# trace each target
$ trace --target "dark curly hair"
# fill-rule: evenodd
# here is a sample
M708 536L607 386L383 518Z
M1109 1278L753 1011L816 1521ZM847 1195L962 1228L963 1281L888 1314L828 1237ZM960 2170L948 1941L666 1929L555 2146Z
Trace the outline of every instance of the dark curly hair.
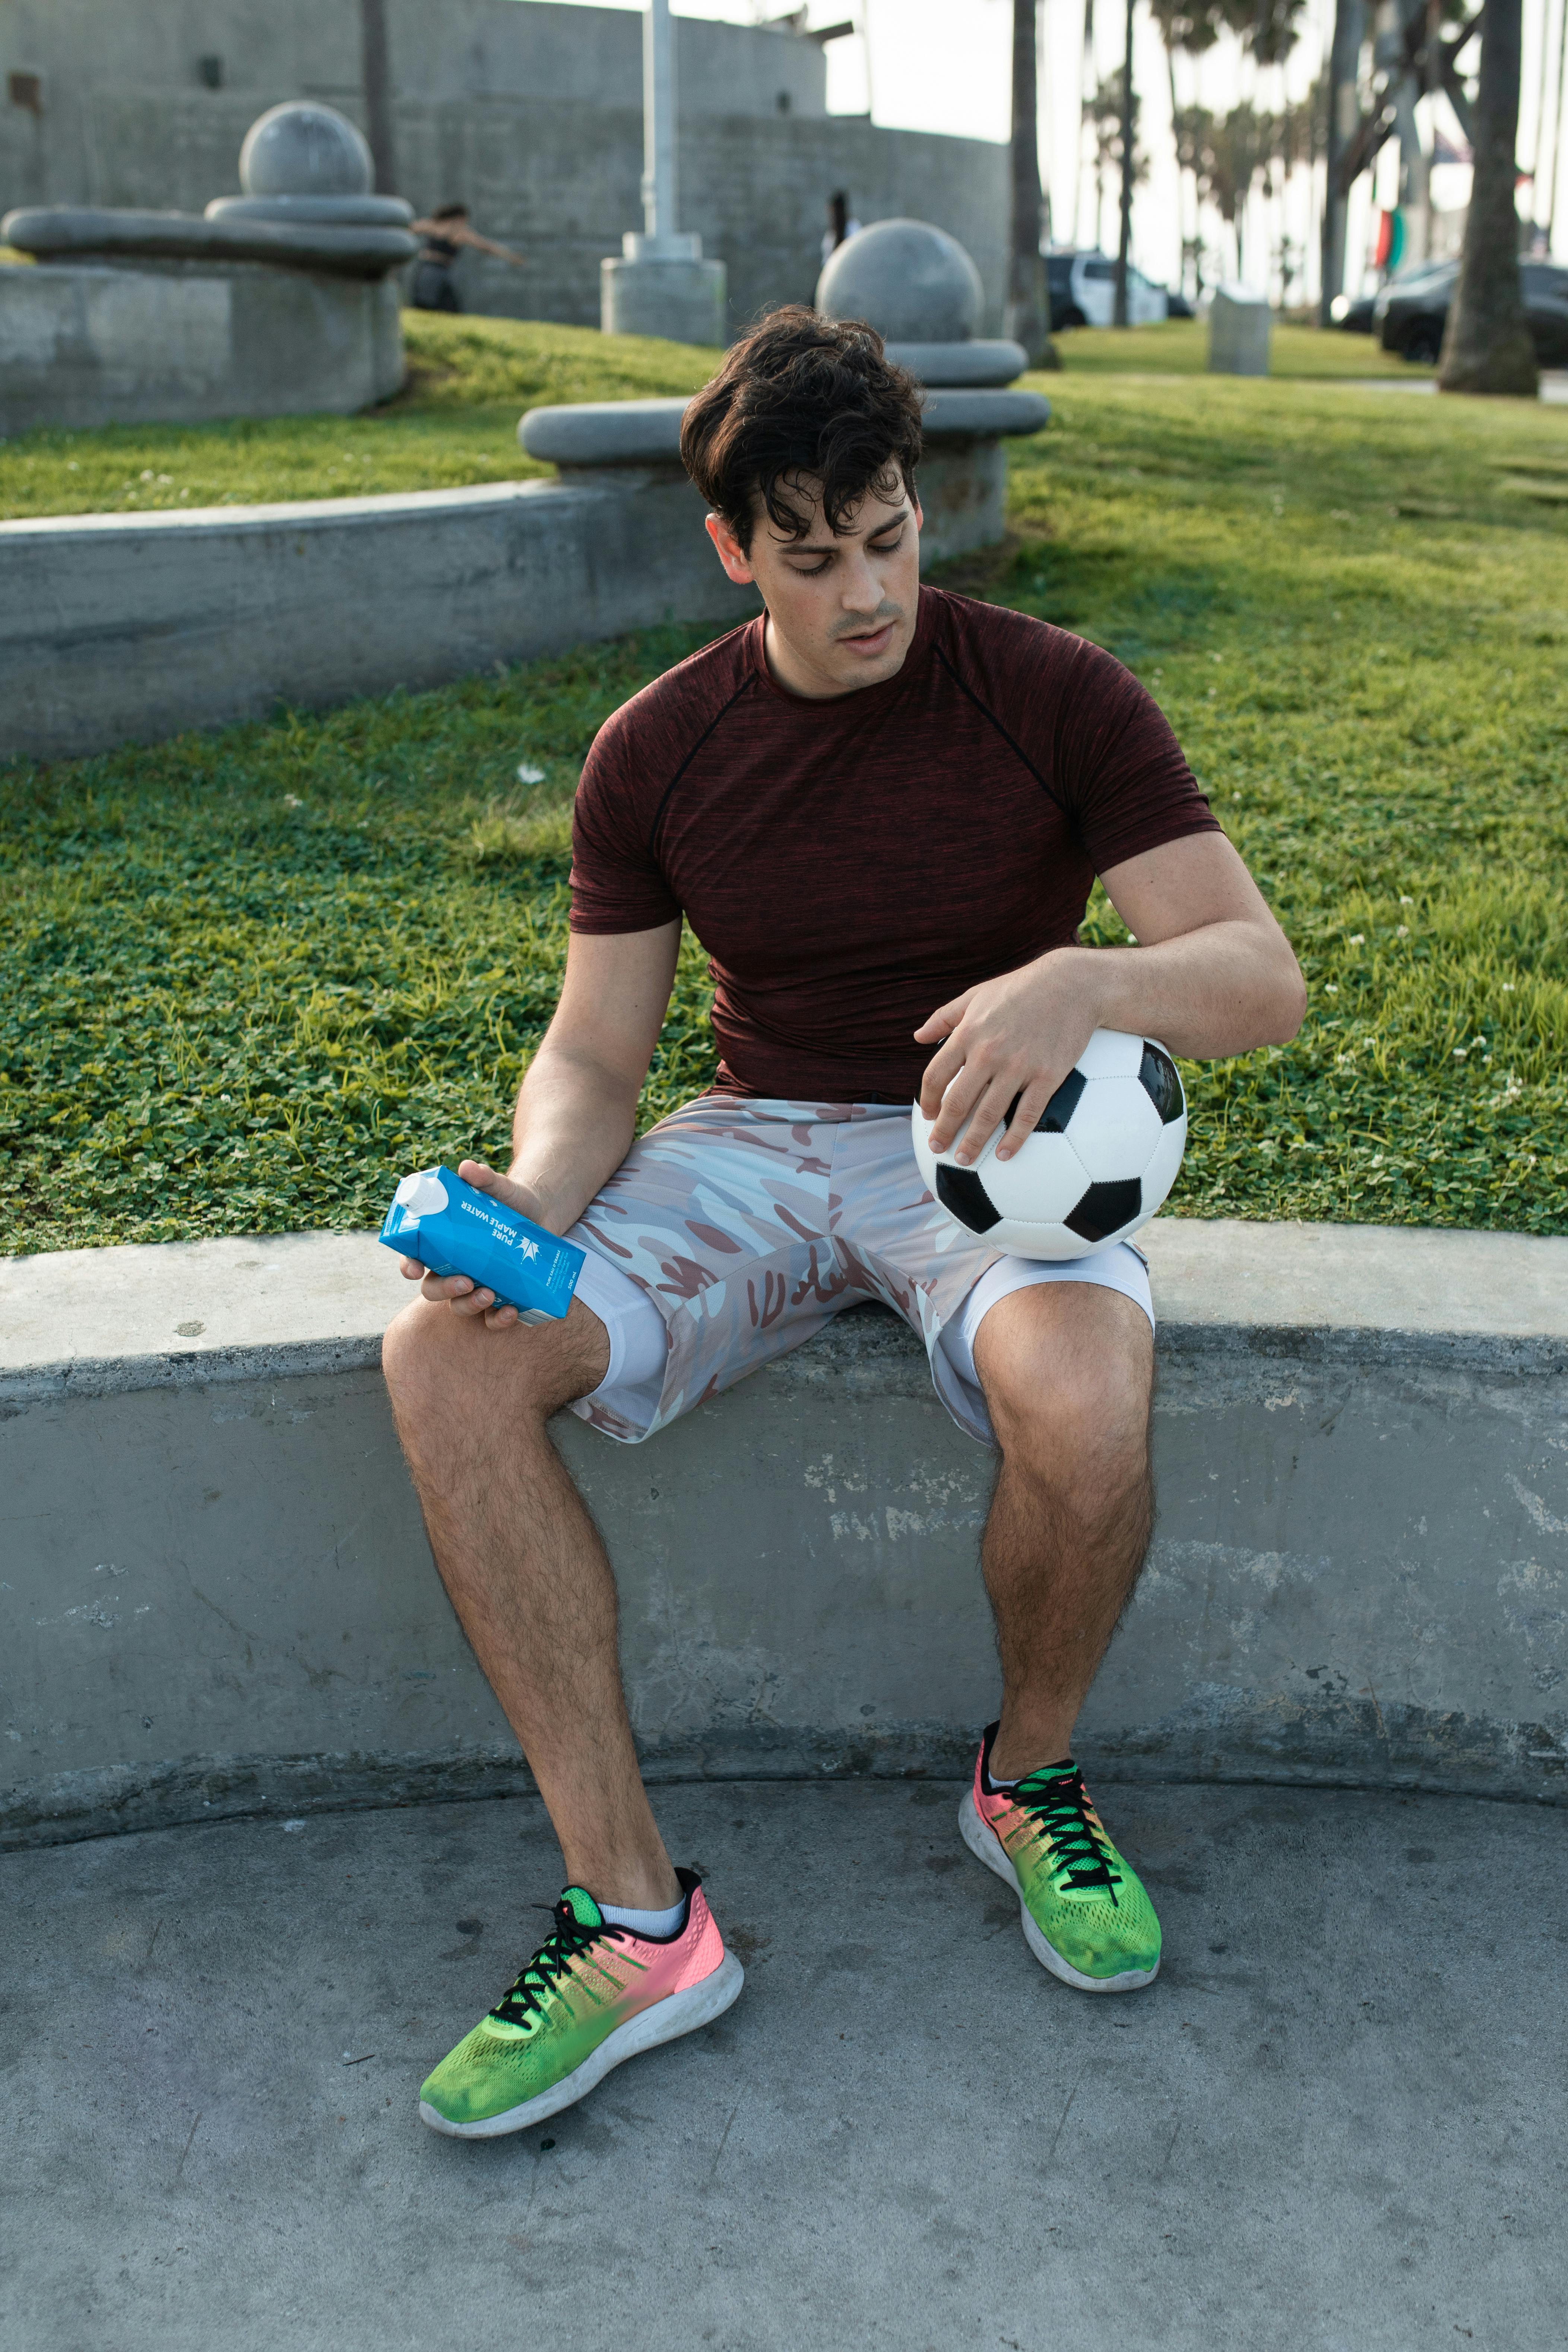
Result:
M790 540L805 538L812 525L811 505L797 502L802 482L820 483L823 515L836 531L869 490L887 499L912 489L921 449L921 390L913 377L887 360L881 337L865 322L831 320L801 305L774 311L731 349L719 373L690 401L683 417L680 447L685 468L707 501L749 550L759 497L771 524Z

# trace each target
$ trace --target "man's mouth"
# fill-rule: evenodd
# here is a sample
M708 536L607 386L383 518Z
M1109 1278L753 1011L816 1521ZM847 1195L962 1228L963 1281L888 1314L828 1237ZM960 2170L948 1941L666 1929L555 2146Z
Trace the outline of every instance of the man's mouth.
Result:
M841 637L837 642L861 657L874 657L889 649L896 625L896 616L881 624L874 629Z

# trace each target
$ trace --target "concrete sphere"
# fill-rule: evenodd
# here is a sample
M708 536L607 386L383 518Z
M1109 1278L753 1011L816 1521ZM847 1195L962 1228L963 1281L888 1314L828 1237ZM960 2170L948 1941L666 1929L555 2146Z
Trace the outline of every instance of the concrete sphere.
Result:
M374 164L369 146L357 128L336 110L316 102L300 100L280 103L262 114L249 128L239 155L239 177L247 196L271 198L280 196L351 197L367 194L374 184Z
M973 262L957 239L933 226L909 218L877 222L850 237L832 253L818 279L815 307L827 318L864 320L889 341L939 343L967 341L977 331L984 304L982 281Z

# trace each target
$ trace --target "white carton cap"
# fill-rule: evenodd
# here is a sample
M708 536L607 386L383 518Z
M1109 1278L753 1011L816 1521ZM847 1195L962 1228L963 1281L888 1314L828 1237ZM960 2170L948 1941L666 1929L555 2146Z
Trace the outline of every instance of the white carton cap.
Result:
M410 1173L403 1179L395 1190L395 1200L414 1221L441 1213L448 1207L448 1196L436 1169Z

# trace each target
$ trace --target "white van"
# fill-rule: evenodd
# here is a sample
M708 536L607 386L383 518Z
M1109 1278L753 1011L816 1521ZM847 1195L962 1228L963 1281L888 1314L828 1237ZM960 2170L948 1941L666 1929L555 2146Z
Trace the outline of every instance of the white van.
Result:
M1047 255L1052 330L1086 325L1110 326L1114 318L1116 261L1098 251L1057 251ZM1129 324L1135 326L1164 320L1170 312L1167 289L1152 283L1130 265L1128 275Z

